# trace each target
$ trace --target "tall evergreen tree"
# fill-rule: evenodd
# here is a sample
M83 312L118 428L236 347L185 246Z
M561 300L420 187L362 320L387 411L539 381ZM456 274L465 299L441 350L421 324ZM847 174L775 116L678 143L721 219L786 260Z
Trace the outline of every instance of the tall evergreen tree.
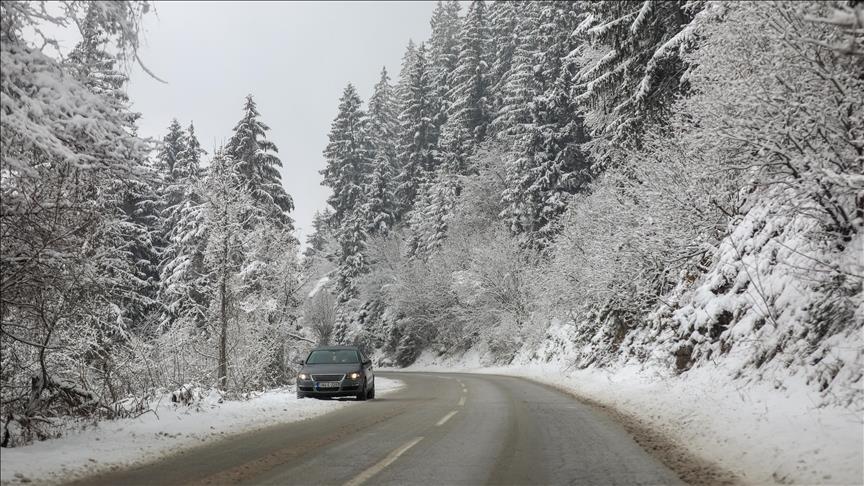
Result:
M344 90L340 102L337 115L332 124L328 144L324 151L327 167L320 172L323 176L322 184L331 188L333 194L327 199L333 210L331 223L334 227L339 245L337 290L343 302L357 295L353 280L365 270L365 258L363 254L367 232L366 204L368 177L372 170L374 146L368 132L368 119L361 106L361 100L353 85L349 83Z
M367 229L370 234L385 234L392 228L396 221L395 178L397 171L396 137L398 132L398 121L395 111L393 92L386 69L382 69L381 78L375 87L369 102L368 117L369 135L372 148L372 167L366 187L365 204L365 212L368 218Z
M446 150L447 168L450 172L459 174L471 172L467 165L467 159L473 152L477 145L485 139L488 125L492 117L490 110L490 84L489 71L491 58L489 21L485 2L481 0L473 0L469 8L466 17L462 23L459 40L459 55L453 75L453 84L448 97L451 101L447 122L442 129L442 147Z
M428 64L426 48L422 43L415 53L414 61L408 74L407 96L400 118L400 139L399 154L400 166L397 181L396 195L398 202L397 216L401 217L412 208L419 186L423 180L429 180L429 174L438 167L440 159L438 151L438 131L433 119L438 110L434 103L434 89Z
M705 2L659 2L652 0L634 2L591 2L586 4L591 14L574 31L588 40L594 48L605 54L583 68L578 74L579 103L591 114L589 121L594 135L602 138L609 145L640 146L643 128L650 122L663 122L676 97L688 88L684 75L687 67L682 55L695 36L688 26Z
M327 207L322 211L316 211L313 216L312 223L313 231L307 238L307 247L304 251L304 256L308 259L318 255L325 250L326 244L333 236L333 228L331 227L332 213ZM325 257L328 255L321 255Z
M288 230L293 229L293 221L289 214L294 209L292 197L287 194L281 182L280 168L283 164L276 154L278 150L274 143L265 137L270 128L259 120L260 114L251 95L247 95L244 106L244 115L234 128L234 133L225 146L225 153L238 164L238 169L251 194L259 221L277 225Z
M512 144L515 135L525 130L527 125L532 122L530 111L531 104L542 91L535 68L539 63L540 51L538 40L540 25L539 4L532 2L524 4L514 26L513 22L517 10L515 6L500 6L496 9L498 22L504 24L497 26L496 30L501 38L496 43L499 47L496 61L492 68L495 75L495 116L490 129L500 138ZM504 34L505 28L513 28L509 35Z
M515 72L507 86L508 97L498 121L511 124L508 132L513 143L512 152L514 158L507 166L507 187L502 196L505 207L502 215L515 233L525 235L530 246L543 249L549 245L557 230L556 222L567 206L569 195L584 189L591 176L591 162L583 148L588 139L584 129L582 116L573 98L573 78L576 68L568 54L576 49L581 41L569 35L585 15L580 4L549 2L536 5L536 21L526 24L523 32L534 31L535 35L517 49Z
M506 87L514 70L514 56L518 56L516 50L525 46L533 32L525 30L526 21L534 17L530 11L536 6L536 2L495 2L490 5L489 10L490 35L492 40L491 47L494 51L489 71L490 101L490 111L495 119L503 104ZM491 133L498 133L500 126L494 123L490 127Z
M367 180L367 174L371 173L373 145L368 132L368 120L362 108L362 102L354 86L348 83L339 102L338 113L330 127L329 142L324 151L324 155L327 165L321 172L323 179L322 184L331 188L332 193L328 200L329 205L333 208L333 223L339 227L349 214L364 203L365 187Z
M446 3L439 0L430 22L432 31L429 43L429 60L431 76L431 82L434 88L434 104L439 108L434 121L438 130L446 122L450 101L448 96L452 83L452 78L458 58L458 39L461 20L459 13L461 8L457 0L447 0Z
M173 176L174 168L179 154L186 150L185 143L185 136L182 128L178 120L174 118L169 125L167 134L163 138L156 157L156 167L161 177L169 181Z
M416 46L413 40L409 39L408 43L402 57L399 74L399 78L394 88L395 107L398 113L402 112L408 96L409 91L408 87L410 74L413 65L416 52Z
M106 178L98 182L103 190L115 194L116 198L108 199L103 209L107 214L115 214L119 220L118 224L106 227L97 245L118 245L114 248L102 250L108 252L120 248L125 254L125 270L114 262L108 267L118 265L111 271L120 277L123 283L116 286L127 290L115 303L122 309L122 319L131 327L140 329L147 324L154 310L158 276L158 235L159 219L157 203L158 184L155 175L146 166L143 150L135 150L123 155L117 162L128 165L139 176L125 180ZM133 134L137 131L136 122L140 115L129 110L129 99L124 90L128 77L119 70L117 56L108 52L109 36L100 21L101 13L97 5L87 5L87 12L81 24L82 40L72 49L64 65L89 91L103 99L123 115L122 126L116 128Z
M179 319L183 324L190 323L198 327L204 326L211 291L204 261L204 252L207 239L207 224L205 213L203 187L201 178L200 157L204 152L194 132L194 126L190 123L184 138L185 149L178 155L167 190L169 204L163 209L163 222L168 229L164 254L160 271L160 300L165 307L161 323L163 329L170 327Z

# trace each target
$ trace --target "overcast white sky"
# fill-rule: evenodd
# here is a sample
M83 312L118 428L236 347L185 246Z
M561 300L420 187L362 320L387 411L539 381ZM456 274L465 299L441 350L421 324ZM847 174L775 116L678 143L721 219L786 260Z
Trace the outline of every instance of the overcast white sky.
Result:
M322 154L342 90L349 81L355 84L365 102L385 65L395 82L404 49L410 37L418 42L426 40L430 33L429 21L435 2L155 2L156 14L146 17L144 42L139 55L147 67L169 84L158 83L136 66L132 69L129 91L134 110L142 113L139 135L161 138L173 116L185 127L192 120L203 147L211 154L213 147L224 142L240 117L245 94L253 93L264 122L272 128L268 137L276 143L283 164L282 179L287 192L294 198L297 235L303 243L310 232L313 212L324 208L329 189L320 185L319 170L325 166Z

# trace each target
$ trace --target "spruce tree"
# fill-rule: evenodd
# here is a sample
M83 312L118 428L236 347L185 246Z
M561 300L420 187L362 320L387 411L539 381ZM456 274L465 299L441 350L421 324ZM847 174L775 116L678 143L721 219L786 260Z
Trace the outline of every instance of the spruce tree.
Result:
M332 193L327 201L333 209L331 221L339 244L337 290L341 301L346 301L356 296L355 278L365 271L365 260L364 253L368 222L366 211L368 177L372 169L374 147L368 132L368 119L361 106L361 101L353 85L349 83L343 92L336 117L331 126L328 145L323 152L328 165L320 172L323 176L322 184L331 188Z
M583 149L588 139L584 129L582 117L573 99L573 76L576 68L568 54L576 49L581 41L569 35L585 15L580 5L550 2L536 5L534 21L527 24L523 32L534 31L528 43L521 43L514 60L514 73L507 86L508 97L497 122L501 123L512 144L513 159L507 165L507 187L502 195L505 208L502 215L514 233L524 235L527 245L540 249L548 247L557 232L557 220L566 208L570 195L586 188L591 175L591 161ZM523 64L522 58L532 60Z
M289 214L293 209L293 200L286 192L281 182L280 170L282 163L276 154L278 150L274 143L265 137L270 128L259 120L260 114L251 95L247 95L244 106L244 115L234 128L234 133L225 146L225 154L238 164L238 171L251 194L255 209L256 217L252 220L262 223L274 224L281 228L293 230L293 221Z
M521 68L514 66L514 56L517 56L517 49L522 48L529 42L533 32L525 29L526 24L530 23L531 11L537 4L533 2L494 2L489 8L490 35L492 40L491 47L494 51L489 71L490 99L490 110L493 116L493 123L503 104L506 87L514 70L518 72ZM494 122L490 127L491 134L498 133L500 126Z
M440 157L438 151L438 131L432 119L438 111L434 103L434 94L425 45L421 44L417 50L408 75L407 92L404 107L399 119L400 127L400 137L399 156L400 164L396 192L398 203L397 217L400 217L408 212L413 206L419 185L425 180L429 180L430 175L439 165Z
M327 165L321 172L323 179L321 184L331 188L332 193L328 200L329 205L333 208L333 224L338 227L353 211L364 203L365 188L367 180L367 174L371 173L373 147L368 131L368 121L362 108L362 102L353 85L348 83L339 102L338 113L330 127L329 142L324 151L324 155Z
M490 110L490 83L489 72L491 55L489 22L485 2L481 0L474 0L471 4L461 26L459 42L459 55L453 75L453 84L448 96L451 101L448 111L448 119L442 130L442 147L446 150L447 168L451 173L460 174L471 172L467 160L478 144L485 139L488 125L492 117Z
M211 294L210 284L204 264L204 252L207 239L207 223L205 216L203 186L201 178L200 157L204 153L194 132L194 127L191 122L184 138L184 149L178 156L167 192L174 203L163 209L163 220L169 230L166 236L166 246L160 271L160 299L165 309L160 325L165 330L179 320L183 324L191 324L197 327L203 326Z
M156 167L161 177L170 183L170 180L173 176L174 169L178 156L186 149L185 144L185 136L182 128L178 120L174 118L169 125L167 134L163 138L156 156Z
M403 111L406 103L409 91L409 80L416 53L416 46L412 39L409 40L402 58L400 68L398 81L394 88L395 107L397 111L397 114Z
M686 77L687 65L682 56L694 37L689 25L705 2L662 2L644 0L637 2L591 2L586 4L590 14L574 33L590 41L592 47L606 54L582 68L578 74L579 103L591 114L591 124L593 133L604 138L610 146L621 145L639 147L645 124L664 121L674 100L687 89Z
M398 121L395 111L393 92L386 69L382 69L381 78L375 87L369 101L368 118L369 135L372 148L372 167L366 187L365 204L365 211L368 217L367 228L369 234L386 234L395 224L396 211L395 190L395 176L397 172L397 151L396 138L398 131Z
M447 0L446 4L439 0L430 22L432 32L429 42L429 60L431 76L431 82L434 88L434 104L439 108L434 121L438 130L446 122L448 109L450 104L448 94L452 84L452 78L458 57L458 39L461 20L459 13L461 8L457 0Z

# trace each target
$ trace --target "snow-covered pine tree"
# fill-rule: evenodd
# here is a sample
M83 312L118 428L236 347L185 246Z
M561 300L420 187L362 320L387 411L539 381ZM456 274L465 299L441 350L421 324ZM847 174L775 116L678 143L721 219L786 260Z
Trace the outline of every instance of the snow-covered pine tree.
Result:
M362 102L354 86L349 83L344 90L339 102L338 113L331 125L329 136L329 142L324 151L327 166L319 172L323 175L322 185L331 188L332 193L328 200L329 205L333 208L333 223L337 228L353 212L365 202L365 188L367 181L367 176L371 173L373 145L368 132L368 120L362 108Z
M399 128L392 88L386 69L382 69L381 77L370 97L368 111L368 128L372 151L372 168L366 188L365 202L367 206L365 211L369 218L367 229L370 235L385 234L394 226L396 213L395 188L395 176L397 172L397 149L396 138Z
M306 238L307 246L303 253L307 260L320 255L326 258L326 254L322 255L322 253L333 236L333 230L331 226L332 216L332 212L328 207L321 211L316 211L313 216L312 222L313 232Z
M448 95L451 104L448 109L448 119L441 130L441 147L446 151L445 162L449 171L455 174L464 174L472 172L468 166L468 158L473 152L477 145L485 139L488 125L491 121L489 73L491 57L489 21L486 3L482 0L474 0L470 5L466 16L462 23L459 38L459 54L453 74L452 86Z
M529 2L518 8L512 4L498 6L494 11L498 14L493 18L499 25L494 24L497 37L498 54L493 67L494 80L495 116L489 129L511 148L517 134L522 133L531 122L531 105L542 89L536 78L535 68L539 63L541 54L538 42L540 23L540 7L539 3ZM507 28L512 29L506 36Z
M584 17L581 4L549 2L536 5L532 10L535 20L525 25L523 32L535 32L524 50L520 46L515 57L519 60L507 88L507 99L499 117L514 144L511 151L513 158L507 168L507 188L502 195L505 208L502 215L514 233L525 235L530 246L542 249L549 245L556 232L556 221L566 208L569 195L584 188L590 177L590 161L582 148L587 141L581 115L572 98L572 79L575 71L574 60L567 55L576 49L580 41L569 35Z
M178 120L174 117L171 121L168 127L168 131L162 140L159 149L157 153L155 166L160 175L168 182L173 176L174 167L179 154L185 150L185 135L181 126Z
M190 123L184 138L184 150L179 153L166 189L167 201L174 202L163 209L163 223L169 230L166 236L166 246L160 270L160 300L165 309L159 326L165 330L178 320L183 328L189 323L198 328L203 327L212 292L204 263L204 252L207 241L207 222L205 218L204 197L201 176L200 157L204 152L194 132L194 126Z
M408 243L408 256L414 258L426 259L440 247L447 235L449 217L452 215L457 203L460 186L457 176L441 171L436 179L422 184L414 209L409 216L410 237Z
M346 302L359 295L356 283L357 279L368 270L366 258L366 241L368 237L367 226L368 217L365 213L365 207L361 206L347 215L340 225L336 233L337 240L339 244L339 258L337 271L336 288L339 302Z
M586 53L584 65L578 74L579 103L588 113L587 119L593 135L604 141L606 147L623 145L639 147L645 124L664 121L675 98L688 88L684 74L688 68L682 56L695 37L690 25L697 13L703 9L705 1L680 2L645 0L636 2L586 2L589 14L573 33L590 41L594 53ZM594 153L603 154L607 148L598 145Z
M337 115L332 124L328 144L323 153L328 165L320 172L323 176L322 184L331 188L332 193L327 202L333 209L331 223L335 229L336 237L339 243L337 291L341 301L346 301L357 294L353 279L363 271L365 259L363 255L367 233L366 199L369 176L372 171L374 146L368 132L368 119L361 106L362 102L353 85L349 83L344 90L340 101Z
M394 87L395 108L398 114L403 111L406 103L409 92L409 84L410 72L413 65L416 52L416 46L412 39L409 40L402 58L400 68L398 81Z
M387 235L397 223L395 218L397 207L393 185L395 174L389 159L379 152L373 162L373 170L365 187L364 206L363 211L367 218L367 231L369 235Z
M431 76L431 82L434 88L434 99L433 104L439 108L434 121L438 130L446 122L449 105L448 95L452 82L452 76L458 57L458 38L461 22L459 14L461 8L457 0L449 0L443 2L439 0L430 22L432 32L428 43L429 47L429 61Z
M238 169L253 198L256 215L250 221L253 226L257 224L273 224L289 230L293 230L293 221L289 214L294 208L292 197L286 193L281 181L280 169L283 164L276 154L278 150L275 144L265 137L270 128L259 119L260 114L251 95L247 95L244 105L244 115L234 128L234 133L225 146L225 153L239 165Z
M495 120L504 102L505 90L514 67L514 58L517 48L527 45L529 40L525 36L532 36L534 32L525 30L526 20L534 18L530 10L534 10L536 2L494 2L489 7L490 34L492 39L491 46L494 50L489 71L490 101L489 105L493 118L493 122L489 128L491 137L500 131L500 125Z
M107 254L117 249L125 253L127 272L118 272L126 277L123 286L128 290L113 302L121 309L123 319L130 330L143 332L156 309L155 300L157 291L159 246L158 183L154 173L145 166L145 154L141 151L126 154L127 162L139 175L128 180L103 179L100 183L104 190L117 195L118 199L112 201L104 208L105 212L118 215L123 223L105 229L115 234L105 234L97 244L119 246L103 249ZM129 110L129 100L124 89L128 77L119 70L117 56L108 52L109 36L99 18L105 13L99 5L89 4L81 27L82 40L75 46L64 63L64 67L73 73L76 78L93 93L115 106L124 116L122 128L133 134L137 131L136 122L140 115Z
M434 103L434 89L429 68L425 45L421 44L416 51L408 76L407 92L402 112L399 117L400 131L399 159L400 163L396 193L398 203L397 220L411 210L420 184L425 180L429 180L430 173L437 169L440 159L438 152L438 131L433 119L438 110Z

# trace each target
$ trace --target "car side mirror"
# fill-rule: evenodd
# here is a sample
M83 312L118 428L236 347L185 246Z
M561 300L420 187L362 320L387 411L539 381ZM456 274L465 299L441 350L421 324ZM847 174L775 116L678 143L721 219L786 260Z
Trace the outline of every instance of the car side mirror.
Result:
M364 365L371 365L372 363L371 359L368 359L363 362Z
M305 360L301 359L299 360L297 360L296 363L297 364L301 366L303 366L305 364Z

